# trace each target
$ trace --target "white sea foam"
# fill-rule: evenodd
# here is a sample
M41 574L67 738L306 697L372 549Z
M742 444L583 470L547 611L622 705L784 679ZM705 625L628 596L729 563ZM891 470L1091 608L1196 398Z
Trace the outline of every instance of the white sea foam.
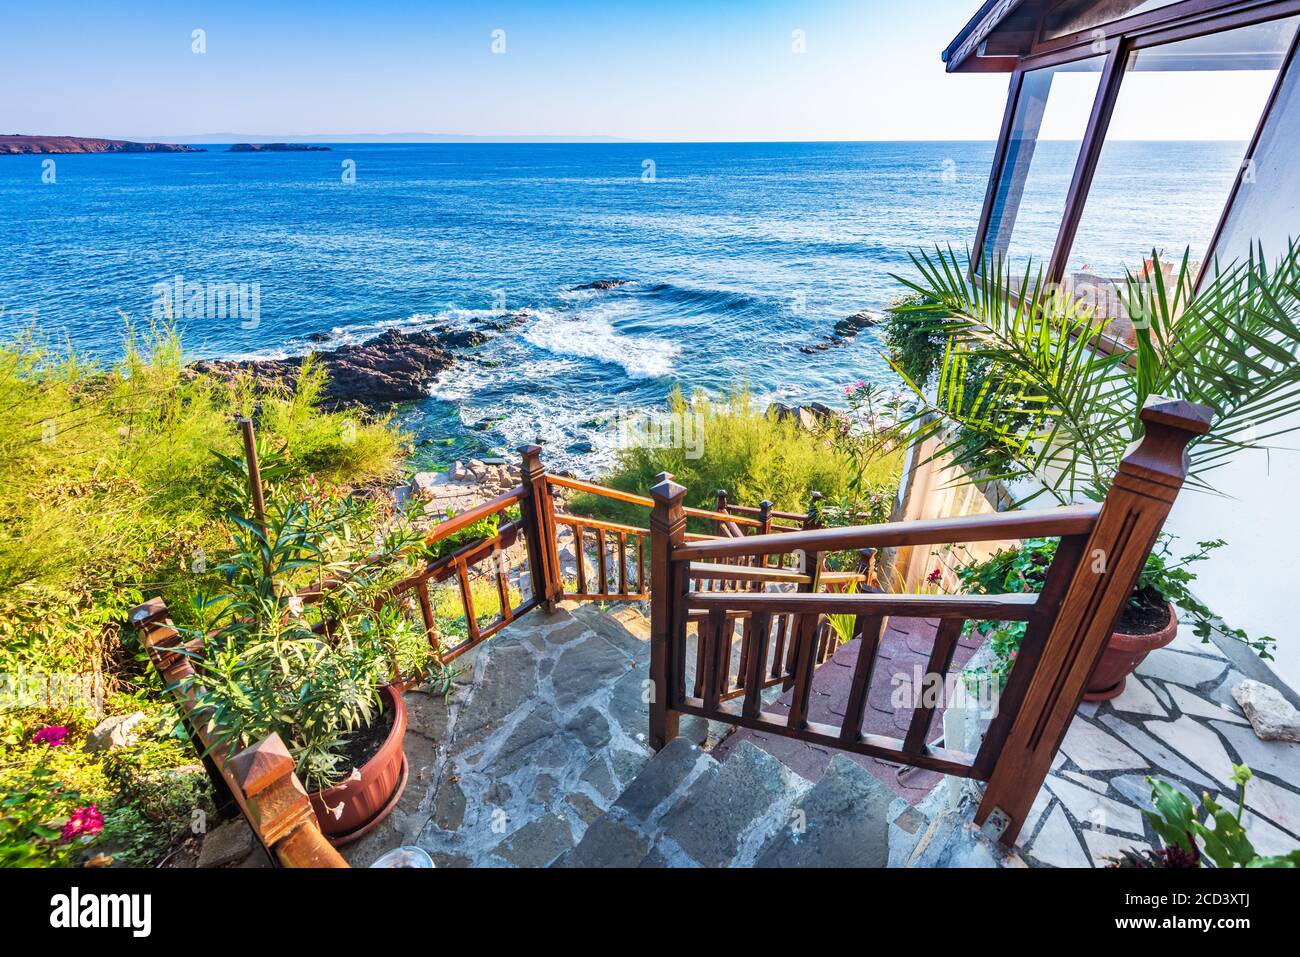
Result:
M534 346L552 353L593 359L618 365L634 380L668 375L673 370L673 359L682 350L678 344L653 337L629 336L620 333L611 320L628 313L635 307L630 303L608 303L582 309L573 313L561 313L550 310L537 310L533 321L523 333L525 339Z

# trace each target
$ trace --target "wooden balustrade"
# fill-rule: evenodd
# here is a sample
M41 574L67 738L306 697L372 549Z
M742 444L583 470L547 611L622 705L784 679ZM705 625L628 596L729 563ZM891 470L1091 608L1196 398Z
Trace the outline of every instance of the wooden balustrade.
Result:
M685 490L665 472L652 490L652 617L650 742L658 750L674 737L680 714L692 715L987 783L976 821L990 821L1003 842L1013 843L1101 655L1185 477L1186 443L1209 429L1209 411L1190 403L1153 397L1141 412L1146 434L1125 457L1103 504L870 526L820 529L816 500L801 531L686 541ZM863 733L864 710L887 617L892 615L934 619L940 622L928 656L925 684L946 683L958 640L967 621L1026 621L1026 634L989 729L976 754L929 743L936 702L921 694L902 738ZM828 551L1005 540L1055 536L1062 539L1041 593L980 596L818 592L819 585L844 586L846 581L828 581L818 556ZM809 700L814 671L831 646L825 615L851 614L860 643L844 718L838 728L809 720ZM785 555L798 550L806 556L801 573L743 564L759 556ZM778 681L791 691L788 715L763 711L762 689ZM686 686L688 624L696 625L695 678L689 692ZM758 589L691 589L692 582L740 581ZM740 674L731 677L731 655L737 627L742 631ZM864 554L856 580L870 582L872 552ZM760 590L774 584L795 585L796 592L777 593ZM719 510L735 510L719 495Z

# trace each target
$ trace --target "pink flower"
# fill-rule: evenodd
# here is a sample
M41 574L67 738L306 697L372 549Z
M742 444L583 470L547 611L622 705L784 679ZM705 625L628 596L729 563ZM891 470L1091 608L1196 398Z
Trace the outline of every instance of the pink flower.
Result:
M942 578L942 569L936 567L927 577L927 582L932 585L939 584Z
M86 807L77 809L63 826L62 833L62 841L67 842L81 836L97 834L103 829L104 819L94 803Z
M32 740L32 744L45 744L51 747L57 747L63 745L68 732L67 728L63 726L45 726L36 732Z

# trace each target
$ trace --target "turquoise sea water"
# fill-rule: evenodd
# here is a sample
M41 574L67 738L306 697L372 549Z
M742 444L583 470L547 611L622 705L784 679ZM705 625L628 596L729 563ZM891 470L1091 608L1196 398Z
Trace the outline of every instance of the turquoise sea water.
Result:
M746 382L761 399L834 401L847 381L890 378L870 329L844 347L806 356L798 348L821 340L836 321L864 309L878 310L902 290L890 273L910 271L909 251L938 243L962 247L973 240L992 155L992 143L339 145L321 153L231 154L218 145L200 154L58 156L52 183L42 182L44 156L0 157L0 307L0 333L32 321L92 356L111 357L120 350L124 315L141 324L154 312L159 282L256 283L259 318L193 318L180 321L186 346L195 357L275 355L305 351L322 332L336 342L364 339L387 327L414 328L445 317L470 326L499 307L530 312L517 333L491 339L438 383L429 399L403 412L403 420L419 437L451 437L455 446L427 454L443 456L509 449L524 441L546 440L549 462L571 463L593 445L584 470L596 467L613 436L591 424L603 415L660 404L672 384L716 390ZM617 289L575 292L574 287L600 279L629 280Z

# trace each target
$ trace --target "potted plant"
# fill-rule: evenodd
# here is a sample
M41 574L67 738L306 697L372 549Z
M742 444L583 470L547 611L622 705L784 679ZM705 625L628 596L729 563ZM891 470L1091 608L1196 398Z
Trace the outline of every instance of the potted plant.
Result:
M372 507L357 498L330 496L311 486L270 498L262 516L250 516L246 497L228 513L234 549L217 568L219 587L194 599L199 626L187 646L196 670L188 683L207 719L205 730L213 744L237 752L275 731L285 741L326 835L338 845L358 838L385 817L400 798L408 775L402 745L406 726L405 706L392 678L421 671L433 654L422 628L415 626L385 594L394 582L411 573L417 536L404 526L382 532ZM222 469L243 471L242 463L224 459Z
M1085 691L1085 700L1107 700L1122 694L1127 678L1150 652L1171 643L1177 633L1179 608L1193 620L1196 634L1207 639L1211 628L1211 611L1189 591L1197 576L1190 566L1207 558L1210 552L1224 545L1222 540L1198 542L1195 552L1176 559L1172 553L1172 535L1162 535L1147 560L1136 585ZM970 594L994 594L1041 591L1058 545L1057 539L1027 539L1017 547L1001 550L984 560L968 563L956 570L962 589ZM1001 685L1013 664L1026 628L1026 623L980 621L967 626L990 642L993 655L992 676ZM1243 631L1233 635L1265 654L1273 638L1250 639Z
M950 251L914 255L918 281L898 277L914 295L892 307L888 326L894 367L914 393L918 402L886 439L918 447L930 439L925 461L942 457L972 483L1000 482L1021 494L1017 506L1044 495L1063 505L1104 499L1124 453L1143 434L1139 412L1150 395L1178 396L1212 408L1212 429L1188 445L1188 486L1211 491L1212 473L1243 449L1259 449L1296 427L1287 417L1300 410L1300 361L1295 332L1300 312L1300 245L1293 241L1271 268L1262 249L1197 281L1197 265L1185 254L1178 268L1155 254L1119 293L1120 307L1133 325L1133 344L1109 339L1111 315L1054 285L1031 265L1019 272L992 256L981 263ZM1164 618L1166 600L1194 616L1200 638L1209 640L1209 613L1187 590L1187 566L1224 542L1202 543L1198 554L1171 566L1160 553L1147 566L1128 614L1145 604L1147 622L1125 624L1097 678L1114 677L1108 688L1118 694L1123 677L1151 648L1173 638L1175 622ZM1006 626L998 631L1004 665L1024 626ZM1240 630L1226 630L1267 659L1271 638L1252 641ZM1021 558L1031 561L1041 546L1027 545Z

